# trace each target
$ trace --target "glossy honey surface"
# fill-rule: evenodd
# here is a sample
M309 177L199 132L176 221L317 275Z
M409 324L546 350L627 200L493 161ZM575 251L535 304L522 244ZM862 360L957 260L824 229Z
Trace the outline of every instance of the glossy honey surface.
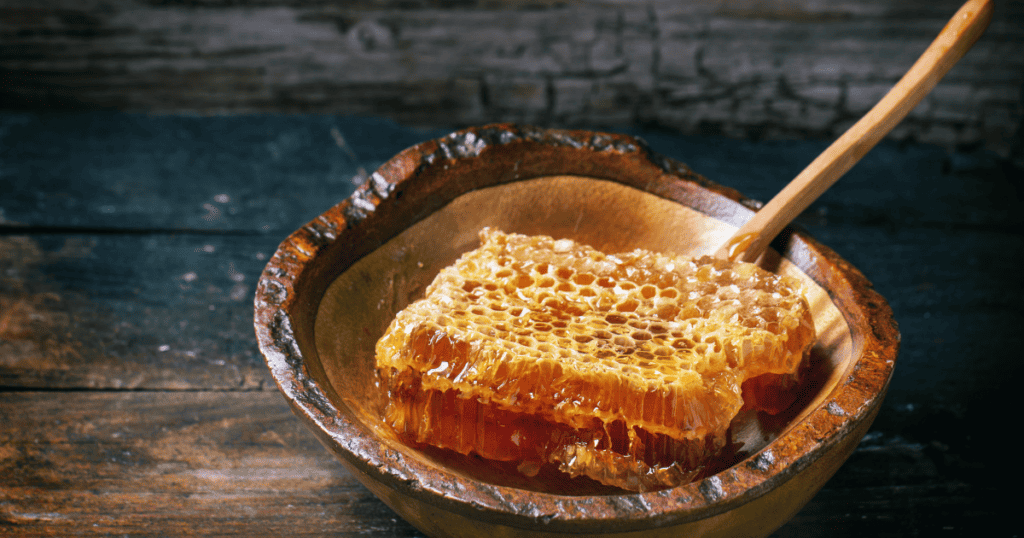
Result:
M610 256L568 239L510 234L486 228L480 235L481 245L441 272L421 299L400 312L377 346L377 370L389 398L384 420L406 441L427 444L500 461L519 461L522 473L535 474L544 463L555 463L571 476L584 475L606 484L640 491L675 485L693 479L726 444L728 426L747 400L747 407L768 409L793 384L814 339L813 319L798 282L747 264L714 259L663 255L640 249Z

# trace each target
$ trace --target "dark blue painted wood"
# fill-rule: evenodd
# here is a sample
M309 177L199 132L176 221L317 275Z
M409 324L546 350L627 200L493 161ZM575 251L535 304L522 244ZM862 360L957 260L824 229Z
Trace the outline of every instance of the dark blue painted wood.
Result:
M257 352L251 326L253 285L267 258L286 235L352 192L358 179L407 146L448 133L448 128L412 129L387 120L319 115L156 116L93 112L85 113L0 113L0 389L38 395L60 392L63 398L89 398L78 390L155 392L273 390ZM987 152L950 153L932 146L883 144L875 149L796 222L859 268L891 304L902 333L902 349L888 398L872 432L829 485L779 536L832 536L961 534L988 521L1011 528L1000 516L1002 493L1009 485L1004 466L1022 373L1020 360L1023 241L1020 202L1023 172ZM699 173L756 199L767 200L827 145L821 141L748 141L680 136L654 130L633 130L655 150L688 164ZM388 510L366 510L364 527L392 529L374 536L411 535L413 531L386 521ZM10 439L22 439L0 427L0 447ZM32 465L21 456L9 465Z

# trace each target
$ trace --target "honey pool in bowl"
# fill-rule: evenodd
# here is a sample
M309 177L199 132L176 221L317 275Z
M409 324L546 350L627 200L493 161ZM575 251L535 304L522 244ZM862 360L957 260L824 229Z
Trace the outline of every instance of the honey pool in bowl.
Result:
M734 424L736 444L730 454L716 462L714 472L692 483L648 493L630 493L582 479L567 480L555 473L527 477L509 468L441 450L414 449L398 441L382 424L383 396L374 379L374 346L398 311L421 296L438 271L478 244L477 232L487 226L512 232L572 239L610 253L638 248L682 255L706 254L725 241L752 212L751 203L734 191L710 183L681 164L650 152L640 140L618 135L494 125L459 132L406 150L384 165L352 196L291 235L280 247L261 278L256 297L256 331L262 351L275 378L295 412L369 489L416 527L433 536L540 536L564 533L613 536L704 535L766 535L793 516L841 465L870 425L880 405L894 365L899 338L887 304L852 266L801 232L788 232L763 265L804 282L818 337L799 400L781 415L751 414Z

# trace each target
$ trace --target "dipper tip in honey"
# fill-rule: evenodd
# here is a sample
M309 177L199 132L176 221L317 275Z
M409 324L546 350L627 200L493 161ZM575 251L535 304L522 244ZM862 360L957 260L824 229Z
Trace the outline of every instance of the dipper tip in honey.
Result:
M678 485L696 478L725 446L730 422L744 406L777 413L778 392L794 385L815 338L810 309L797 280L768 272L754 265L706 257L694 259L639 250L610 256L568 239L510 234L487 228L480 233L481 245L441 271L423 297L398 314L376 346L376 371L387 401L384 420L400 439L411 444L424 444L498 461L515 462L522 473L532 475L549 463L572 476L586 476L605 484L639 492Z

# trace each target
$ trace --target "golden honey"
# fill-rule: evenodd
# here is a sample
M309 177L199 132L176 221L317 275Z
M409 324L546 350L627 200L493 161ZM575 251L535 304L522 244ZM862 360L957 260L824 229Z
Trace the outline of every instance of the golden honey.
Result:
M710 258L691 259L643 251L607 255L569 240L511 234L485 228L481 233L481 246L442 271L428 288L425 297L399 313L377 345L377 374L388 397L384 420L402 440L513 463L527 476L550 463L572 476L583 475L606 484L640 492L680 484L695 478L724 445L730 422L743 407L776 412L788 405L787 398L815 337L809 308L796 281L747 264Z

